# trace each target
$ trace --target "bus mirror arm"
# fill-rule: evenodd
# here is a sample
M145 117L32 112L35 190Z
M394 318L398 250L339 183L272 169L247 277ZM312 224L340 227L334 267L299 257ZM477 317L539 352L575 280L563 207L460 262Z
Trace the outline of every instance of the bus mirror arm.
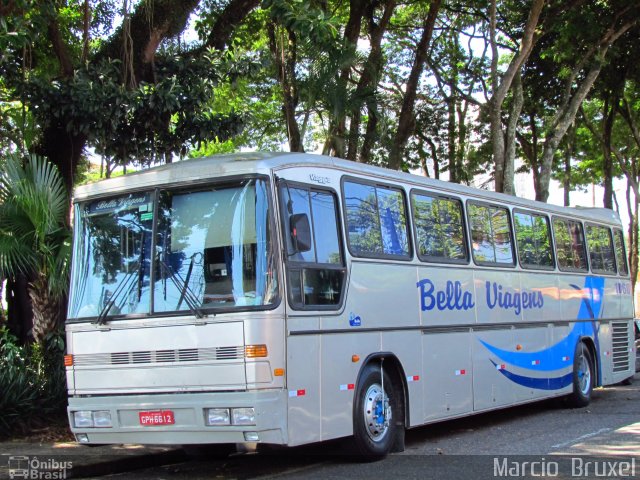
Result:
M292 214L289 220L291 240L295 250L295 253L300 253L310 251L312 245L310 224L308 216L304 213L297 214Z

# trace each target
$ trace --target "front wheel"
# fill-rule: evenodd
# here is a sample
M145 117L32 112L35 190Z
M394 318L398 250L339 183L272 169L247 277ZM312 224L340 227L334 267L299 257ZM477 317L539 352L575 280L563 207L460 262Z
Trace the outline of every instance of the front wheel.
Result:
M573 391L568 397L568 402L570 406L579 408L587 406L590 402L592 390L593 390L594 380L593 360L589 350L583 342L579 342L576 346L573 365Z
M361 376L358 389L355 395L354 412L354 441L357 455L368 460L374 460L382 458L390 452L396 439L398 428L402 428L396 421L401 418L400 398L390 376L385 371L381 377L381 366L376 364L371 364L366 366Z

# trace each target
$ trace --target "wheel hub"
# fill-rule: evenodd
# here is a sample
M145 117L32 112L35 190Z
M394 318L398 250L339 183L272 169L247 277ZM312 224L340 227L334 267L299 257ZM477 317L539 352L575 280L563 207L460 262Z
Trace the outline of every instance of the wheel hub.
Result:
M368 389L365 396L364 407L364 418L366 426L366 430L368 435L373 441L378 442L382 440L387 434L389 430L389 423L391 419L391 408L389 404L387 395L383 391L379 384L372 384Z

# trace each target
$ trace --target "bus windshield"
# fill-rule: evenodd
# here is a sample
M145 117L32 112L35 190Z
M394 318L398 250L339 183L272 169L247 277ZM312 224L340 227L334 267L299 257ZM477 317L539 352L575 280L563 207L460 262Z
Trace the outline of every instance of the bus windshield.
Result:
M76 220L72 282L72 293L69 305L69 318L95 317L99 319L123 315L189 311L198 314L203 310L224 308L231 309L268 306L276 302L277 288L269 224L269 206L266 181L251 179L234 183L188 190L180 189L138 193L80 203L75 210Z

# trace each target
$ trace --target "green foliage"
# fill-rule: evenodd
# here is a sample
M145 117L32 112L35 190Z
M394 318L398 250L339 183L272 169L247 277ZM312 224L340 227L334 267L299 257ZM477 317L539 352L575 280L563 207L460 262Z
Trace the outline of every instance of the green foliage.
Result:
M185 156L190 146L198 141L225 140L239 133L242 126L241 118L233 112L218 114L211 112L207 107L213 100L214 89L220 80L220 71L236 71L239 67L221 55L210 53L194 59L170 56L157 67L158 80L154 84L141 82L136 89L125 88L121 80L121 62L109 61L77 70L71 79L52 82L40 76L27 81L21 87L26 102L34 107L34 113L43 129L60 124L71 134L84 136L98 153L123 165L133 162L144 165L162 161L175 155Z
M39 423L47 423L47 415L63 413L66 405L66 379L63 359L64 351L63 332L58 332L48 335L43 343L20 346L16 338L4 327L0 327L0 397L0 438L7 436L18 429L24 429Z
M68 266L70 254L70 232L66 224L66 218L69 200L64 184L56 168L52 164L37 156L31 156L23 166L23 159L17 155L9 155L5 160L0 170L0 275L6 277L22 273L29 275L38 274L46 279L49 292L56 296L62 296L68 288Z

